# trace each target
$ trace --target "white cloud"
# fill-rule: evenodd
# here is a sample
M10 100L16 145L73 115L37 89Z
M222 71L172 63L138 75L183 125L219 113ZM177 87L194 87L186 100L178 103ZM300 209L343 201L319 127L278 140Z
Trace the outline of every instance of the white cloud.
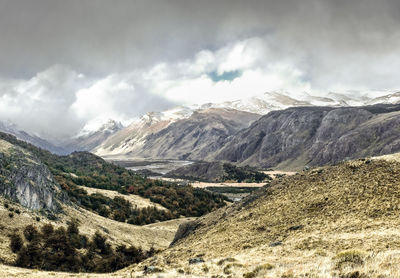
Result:
M352 64L343 71L341 67L326 69L326 73L318 73L318 78L315 78L315 71L299 52L285 58L266 38L251 38L233 43L213 51L205 49L194 54L191 58L172 63L164 62L145 69L121 73L113 73L101 78L93 78L62 65L56 65L27 80L0 79L0 120L10 120L25 130L49 138L60 138L76 135L84 126L94 128L111 118L127 124L133 119L149 111L160 111L179 104L200 104L210 102L220 102L254 96L269 91L285 91L296 95L306 91L312 93L328 92L332 90L341 91L352 89L366 90L371 88L363 82L363 75L357 76L357 67ZM389 65L383 73L391 72L399 59L391 64L375 61L379 68ZM372 81L379 85L385 80L377 79ZM235 73L228 78L223 74L231 72Z
M273 57L268 57L268 50L266 45L258 38L254 38L232 44L213 52L207 51L203 51L197 54L193 60L188 60L174 64L169 65L164 63L156 66L147 73L145 77L149 86L148 90L152 92L163 96L173 101L187 104L213 102L219 102L238 99L255 95L268 91L284 90L296 93L310 90L310 86L309 82L303 80L303 73L293 64L276 61ZM225 72L238 71L240 76L232 80L222 80L218 82L213 81L208 74L213 71L221 75Z

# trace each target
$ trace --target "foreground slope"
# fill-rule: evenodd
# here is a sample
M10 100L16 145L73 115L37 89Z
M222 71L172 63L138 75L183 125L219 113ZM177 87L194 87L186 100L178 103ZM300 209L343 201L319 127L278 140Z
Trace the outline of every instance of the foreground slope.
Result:
M380 160L359 160L321 168L273 181L270 186L264 188L240 202L207 215L188 225L182 226L176 237L177 241L172 248L165 251L159 257L133 268L137 271L141 271L145 265L153 265L162 270L171 277L178 276L182 273L191 273L201 277L210 277L214 275L237 277L297 277L399 277L400 247L400 163ZM189 264L189 259L202 258L198 264Z

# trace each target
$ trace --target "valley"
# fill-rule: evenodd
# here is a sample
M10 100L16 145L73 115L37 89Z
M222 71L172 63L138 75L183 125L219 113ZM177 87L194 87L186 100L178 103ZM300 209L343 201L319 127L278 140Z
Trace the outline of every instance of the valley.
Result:
M117 144L110 154L102 147L103 158L86 151L59 156L8 135L0 132L0 179L1 183L0 216L2 220L0 242L0 276L29 277L181 277L338 277L343 278L396 277L398 271L395 266L400 252L396 227L400 213L398 201L399 171L398 157L399 119L400 107L397 103L355 107L296 106L262 115L225 108L208 108L154 127L158 120L131 126L128 130L118 128L104 136L99 133L86 142L130 141L124 136L145 127L140 136L141 143L130 142L136 147L119 153ZM27 224L39 228L51 223L59 234L76 222L85 245L78 245L73 258L60 272L50 266L33 265L36 270L29 271L16 267L25 249L35 247L27 238L22 251L11 252L11 235L17 233L24 237ZM103 236L113 253L94 249L96 235ZM139 248L142 255L129 261L129 248ZM95 268L102 265L98 270L106 274L81 273ZM56 248L49 245L44 250ZM83 261L77 265L73 260ZM72 237L65 241L74 242Z
M0 278L344 278L400 278L400 32L400 0L217 0L117 0L0 0Z

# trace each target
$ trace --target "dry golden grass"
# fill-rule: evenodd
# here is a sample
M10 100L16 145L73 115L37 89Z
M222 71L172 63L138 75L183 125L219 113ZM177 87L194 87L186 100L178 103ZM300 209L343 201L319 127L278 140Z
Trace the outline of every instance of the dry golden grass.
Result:
M196 220L200 226L196 231L170 248L138 265L132 266L114 273L118 277L130 277L131 271L134 277L140 277L145 266L153 266L163 271L145 276L148 277L214 277L278 277L282 278L295 277L332 277L343 278L347 277L372 278L400 277L400 163L378 160L353 161L335 166L324 167L273 181L270 187L261 189L241 202L235 203ZM189 264L189 259L199 257L204 258L204 263ZM39 276L29 273L28 277L43 277L49 275ZM53 274L58 277L71 277L63 274ZM83 274L78 277L97 277L91 275Z
M385 160L389 161L400 162L400 153L394 153L396 154L391 154L375 157L371 158L374 159L378 159Z
M154 265L165 270L165 277L174 277L179 269L200 276L224 275L226 265L218 265L219 260L226 258L234 258L236 265L229 267L231 277L295 277L400 277L400 190L400 163L377 160L369 161L356 161L329 167L324 167L274 181L271 187L262 189L256 197L250 197L242 203L237 203L208 215L199 220L201 227L174 247L165 251L155 260L145 262L132 268L139 272L145 265ZM206 263L189 265L188 260L201 255ZM269 269L261 267L266 264L272 265ZM348 254L363 254L357 258Z
M123 198L131 203L133 207L141 208L150 207L156 207L157 209L164 210L168 210L162 206L147 199L140 196L131 194L127 195L122 194L117 192L118 191L100 189L87 187L83 186L79 186L83 189L89 194L91 194L98 193L110 198L119 197Z
M12 149L15 148L13 147L15 146L10 143L4 140L1 140L0 138L0 152L6 154Z

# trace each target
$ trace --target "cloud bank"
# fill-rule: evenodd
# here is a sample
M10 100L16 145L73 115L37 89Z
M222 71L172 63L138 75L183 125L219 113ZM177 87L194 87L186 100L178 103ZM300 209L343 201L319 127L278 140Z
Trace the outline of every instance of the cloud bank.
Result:
M67 1L57 0L0 0L0 120L10 120L26 130L47 138L61 138L76 134L83 126L112 118L126 123L146 112L166 109L176 105L231 100L255 95L267 91L282 90L300 94L305 91L320 95L330 91L399 89L400 81L396 70L400 67L400 56L397 52L400 46L400 2L395 0L356 0L352 1L332 0L283 0L279 1L257 0L242 1L236 0L211 1L177 0L116 1L98 0Z

